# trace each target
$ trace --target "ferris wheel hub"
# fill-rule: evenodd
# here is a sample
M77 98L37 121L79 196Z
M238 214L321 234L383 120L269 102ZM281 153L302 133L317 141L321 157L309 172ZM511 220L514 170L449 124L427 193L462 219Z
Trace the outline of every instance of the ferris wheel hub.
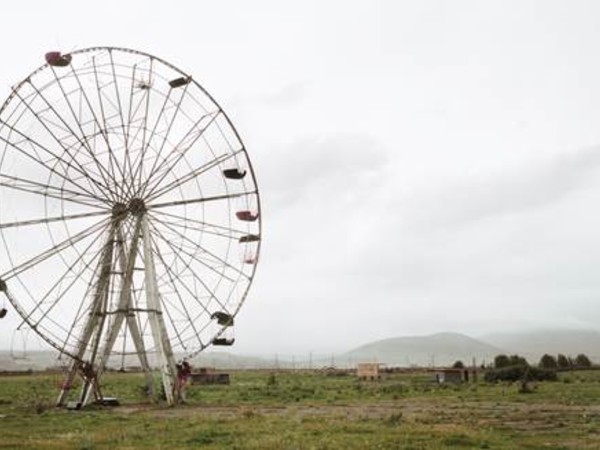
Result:
M146 208L144 200L140 198L133 198L129 203L128 207L128 211L132 214L137 216L142 215L145 211L146 213Z
M115 218L121 218L127 214L128 210L127 206L123 203L119 202L114 205L112 209L112 217Z

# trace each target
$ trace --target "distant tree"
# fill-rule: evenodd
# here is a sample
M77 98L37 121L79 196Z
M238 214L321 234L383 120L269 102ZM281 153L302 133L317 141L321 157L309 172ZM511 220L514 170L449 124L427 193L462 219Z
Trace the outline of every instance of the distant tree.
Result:
M511 366L529 366L529 364L525 358L515 354L516 355L511 355L509 358L509 362Z
M557 381L557 374L555 370L544 369L520 365L514 365L506 367L493 369L485 371L484 380L487 382L509 381L518 382L516 381L522 381L521 392L528 391L527 382L532 381Z
M501 354L494 357L494 367L497 369L510 366L510 360L508 356L504 354Z
M575 359L574 363L576 367L579 367L588 368L592 366L592 363L590 359L584 354L578 354Z
M556 369L557 367L557 361L555 357L551 355L547 354L544 354L541 358L538 364L539 367L545 369Z
M567 357L563 354L559 354L557 357L557 364L558 368L563 369L567 369L571 367L571 363Z
M460 360L458 360L453 363L452 367L456 369L463 369L465 368L464 363Z

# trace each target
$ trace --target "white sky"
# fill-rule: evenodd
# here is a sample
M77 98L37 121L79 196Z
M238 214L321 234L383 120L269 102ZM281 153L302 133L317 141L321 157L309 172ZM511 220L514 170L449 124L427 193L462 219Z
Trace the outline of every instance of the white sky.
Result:
M556 326L600 328L600 116L600 4L593 1L391 1L112 1L25 1L0 3L3 61L0 73L0 97L7 98L10 87L43 62L43 53L56 49L65 51L97 45L128 47L152 53L192 73L229 114L247 146L257 174L263 204L264 246L256 281L236 323L236 351L244 353L295 353L344 351L373 339L450 330L475 335L493 331ZM13 318L0 323L0 339L5 343L11 338Z

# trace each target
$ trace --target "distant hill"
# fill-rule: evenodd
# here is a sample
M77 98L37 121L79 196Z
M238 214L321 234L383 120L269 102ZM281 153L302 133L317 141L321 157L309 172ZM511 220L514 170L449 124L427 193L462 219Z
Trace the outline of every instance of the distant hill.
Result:
M60 363L57 359L57 352L49 351L32 351L14 358L9 351L0 351L0 371L23 371L32 370L36 371L58 366Z
M241 355L224 351L206 351L191 360L193 367L213 367L221 369L235 369L320 368L328 366L353 367L360 362L377 362L393 366L439 366L450 365L457 360L461 360L466 364L471 364L473 357L478 364L491 363L497 354L519 354L526 357L532 363L537 363L542 354L547 353L554 355L562 353L571 357L583 352L595 363L600 364L600 332L592 330L564 330L559 329L513 333L494 333L476 339L459 333L440 333L424 336L408 336L391 338L369 343L342 354L324 356L316 354L309 360L288 355L259 356ZM9 351L0 351L0 371L27 370L40 370L66 364L66 358L59 362L55 351L28 351L24 358L13 358ZM139 366L139 360L133 356L128 356L124 362L116 356L109 359L109 367L118 368L123 364L127 368Z
M246 356L225 352L216 352L208 351L201 353L190 361L193 367L212 367L222 369L251 369L272 368L277 366L283 368L287 368L290 364L283 359L277 360L251 356Z
M417 365L422 366L439 365L449 365L457 360L461 360L466 364L470 364L474 357L478 365L485 361L491 361L494 356L505 351L493 345L458 333L438 333L433 335L423 336L412 336L391 338L370 343L357 348L346 353L343 357L350 358L356 362L365 361L380 362L388 365L401 366Z
M283 358L278 360L249 356L245 356L224 352L215 352L207 351L197 356L190 361L193 367L213 367L221 369L249 369L272 368L290 368L295 364ZM31 370L38 371L53 368L67 367L69 359L64 356L61 361L57 359L58 354L54 351L31 351L21 354L16 358L8 351L0 351L0 371L24 371ZM126 368L136 368L140 366L139 359L135 356L127 356L123 362L120 356L112 356L107 363L110 368L119 369L122 365ZM157 365L156 361L150 358L150 365ZM180 360L181 356L176 356L176 360Z
M595 363L600 363L600 331L590 330L548 329L527 332L513 333L496 333L487 335L479 338L493 345L503 348L508 352L523 355L532 363L536 363L544 353L555 355L559 353L574 356L580 353L584 353Z

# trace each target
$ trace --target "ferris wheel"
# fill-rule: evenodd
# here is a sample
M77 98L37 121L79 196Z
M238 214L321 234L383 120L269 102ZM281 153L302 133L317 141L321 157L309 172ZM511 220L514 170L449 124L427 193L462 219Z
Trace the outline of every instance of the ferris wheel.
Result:
M136 355L153 391L152 367L159 367L168 404L181 400L176 385L176 358L194 356L211 345L233 345L231 332L235 317L244 302L255 273L261 243L260 204L257 183L246 149L229 118L208 92L187 73L154 55L123 48L97 47L65 53L47 52L46 62L15 86L0 110L0 290L22 318L22 324L31 328L46 342L71 359L57 403L63 405L78 374L83 380L78 402L84 406L94 396L101 399L100 378L111 356Z

